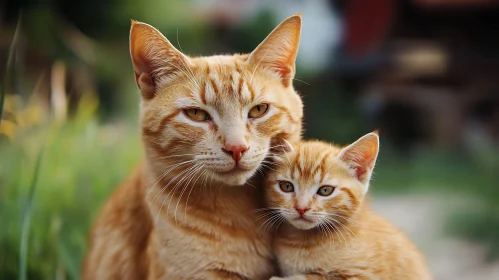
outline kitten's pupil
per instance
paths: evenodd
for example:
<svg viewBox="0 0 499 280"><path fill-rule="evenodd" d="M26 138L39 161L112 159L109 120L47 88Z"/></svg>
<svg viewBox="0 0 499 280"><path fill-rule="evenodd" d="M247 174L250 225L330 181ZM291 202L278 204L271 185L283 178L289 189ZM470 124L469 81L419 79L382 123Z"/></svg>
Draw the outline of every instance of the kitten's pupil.
<svg viewBox="0 0 499 280"><path fill-rule="evenodd" d="M287 181L281 181L280 183L279 181L279 186L282 191L285 192L292 192L294 191L294 187L293 184Z"/></svg>
<svg viewBox="0 0 499 280"><path fill-rule="evenodd" d="M334 190L335 188L331 186L323 186L318 189L317 194L318 194L322 196L327 196L331 194Z"/></svg>

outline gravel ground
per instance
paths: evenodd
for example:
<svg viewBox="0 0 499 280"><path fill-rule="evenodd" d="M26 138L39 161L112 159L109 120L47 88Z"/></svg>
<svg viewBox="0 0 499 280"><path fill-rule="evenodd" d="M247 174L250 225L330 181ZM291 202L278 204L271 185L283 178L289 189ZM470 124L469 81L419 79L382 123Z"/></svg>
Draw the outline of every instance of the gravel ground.
<svg viewBox="0 0 499 280"><path fill-rule="evenodd" d="M488 280L499 279L499 262L489 263L484 263L485 248L465 240L444 234L443 230L446 213L442 210L453 206L459 208L459 201L449 201L448 197L444 199L431 195L389 196L384 195L371 198L371 207L406 233L411 239L425 254L431 269L436 280ZM447 201L444 206L441 201Z"/></svg>

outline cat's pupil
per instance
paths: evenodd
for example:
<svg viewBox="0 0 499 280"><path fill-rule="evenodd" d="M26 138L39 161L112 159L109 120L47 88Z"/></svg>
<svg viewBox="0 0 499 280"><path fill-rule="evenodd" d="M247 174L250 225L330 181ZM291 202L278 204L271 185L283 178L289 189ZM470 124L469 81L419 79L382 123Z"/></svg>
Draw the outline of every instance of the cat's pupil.
<svg viewBox="0 0 499 280"><path fill-rule="evenodd" d="M324 186L320 188L319 189L317 193L322 196L327 196L331 194L334 190L334 187L328 186Z"/></svg>
<svg viewBox="0 0 499 280"><path fill-rule="evenodd" d="M290 192L294 191L294 187L292 183L285 181L279 183L279 186L283 192Z"/></svg>

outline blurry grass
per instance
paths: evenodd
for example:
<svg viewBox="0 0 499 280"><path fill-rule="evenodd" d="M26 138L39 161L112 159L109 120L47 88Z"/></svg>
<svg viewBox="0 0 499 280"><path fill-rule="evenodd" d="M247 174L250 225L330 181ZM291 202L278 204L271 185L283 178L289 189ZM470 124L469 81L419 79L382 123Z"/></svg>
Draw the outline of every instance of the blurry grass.
<svg viewBox="0 0 499 280"><path fill-rule="evenodd" d="M27 279L27 269L26 264L27 260L28 240L31 218L31 214L36 187L38 181L38 177L41 164L40 165L43 154L43 149L39 154L35 166L34 173L28 195L28 199L24 211L22 223L22 230L21 235L19 267L19 279L23 280Z"/></svg>
<svg viewBox="0 0 499 280"><path fill-rule="evenodd" d="M92 102L83 100L75 118L61 126L49 125L23 132L11 143L0 144L0 220L3 224L0 228L0 279L15 279L21 276L19 272L24 264L19 264L16 260L25 259L27 279L54 279L60 277L71 279L78 279L80 266L87 244L88 232L92 221L102 204L119 182L125 178L140 158L140 147L137 127L119 124L107 125L100 124L95 116L95 107L89 106ZM44 171L39 173L35 196L31 205L31 224L29 236L26 241L29 245L24 256L15 244L20 244L23 230L23 212L21 206L30 196L32 184L29 179L37 160L37 152L44 146L44 156L40 163Z"/></svg>

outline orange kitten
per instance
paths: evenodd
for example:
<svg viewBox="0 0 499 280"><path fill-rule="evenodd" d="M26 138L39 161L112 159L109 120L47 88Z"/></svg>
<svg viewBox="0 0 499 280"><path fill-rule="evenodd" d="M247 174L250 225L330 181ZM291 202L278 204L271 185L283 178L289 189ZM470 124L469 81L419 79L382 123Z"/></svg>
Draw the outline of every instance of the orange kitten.
<svg viewBox="0 0 499 280"><path fill-rule="evenodd" d="M202 57L188 57L177 50L159 31L144 23L132 22L130 38L130 47L136 82L141 92L140 123L144 154L143 162L132 176L120 186L105 205L92 230L89 248L83 271L83 279L267 279L275 274L276 266L271 249L271 236L258 230L260 224L250 210L263 206L260 176L256 171L266 164L265 159L284 141L297 142L300 138L303 112L301 100L292 85L301 27L301 16L292 16L281 23L251 54Z"/></svg>
<svg viewBox="0 0 499 280"><path fill-rule="evenodd" d="M374 165L377 157L379 144L378 135L371 132L345 148L317 141L304 141L295 146L293 150L277 158L279 163L268 176L266 190L267 206L271 209L273 214L267 213L270 218L269 223L279 224L273 245L282 273L289 278L275 277L271 279L346 279L421 280L432 279L422 256L406 236L384 219L370 210L365 199Z"/></svg>

